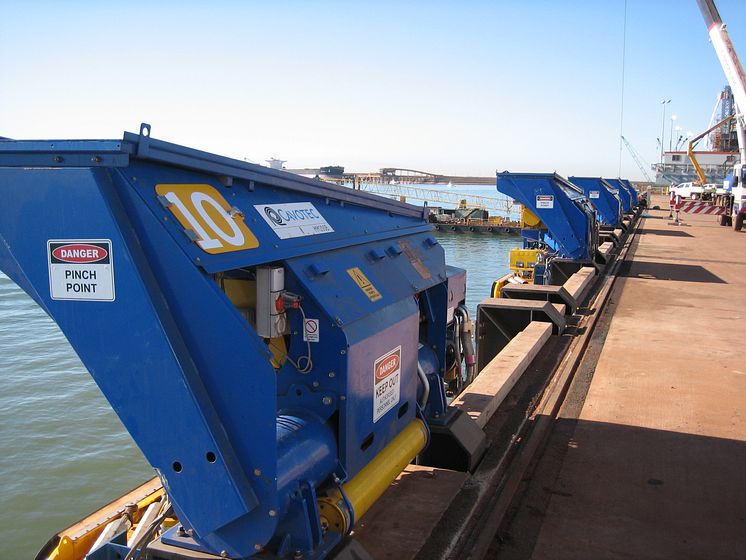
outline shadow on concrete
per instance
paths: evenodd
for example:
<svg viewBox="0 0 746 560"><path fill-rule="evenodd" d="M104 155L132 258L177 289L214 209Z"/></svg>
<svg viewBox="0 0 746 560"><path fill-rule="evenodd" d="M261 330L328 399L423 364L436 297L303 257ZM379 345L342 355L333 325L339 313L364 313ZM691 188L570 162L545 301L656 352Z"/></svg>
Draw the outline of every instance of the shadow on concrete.
<svg viewBox="0 0 746 560"><path fill-rule="evenodd" d="M560 418L511 524L504 528L489 557L510 560L574 559L578 558L609 559L613 558L660 559L743 558L746 542L746 442L742 441L631 426Z"/></svg>
<svg viewBox="0 0 746 560"><path fill-rule="evenodd" d="M673 237L693 237L692 235L686 232L679 230L650 229L643 229L639 231L638 230L638 234L653 235Z"/></svg>
<svg viewBox="0 0 746 560"><path fill-rule="evenodd" d="M624 277L691 282L712 283L716 283L725 284L725 281L702 266L670 263L652 262L643 262L625 261L620 267L619 272L619 276Z"/></svg>

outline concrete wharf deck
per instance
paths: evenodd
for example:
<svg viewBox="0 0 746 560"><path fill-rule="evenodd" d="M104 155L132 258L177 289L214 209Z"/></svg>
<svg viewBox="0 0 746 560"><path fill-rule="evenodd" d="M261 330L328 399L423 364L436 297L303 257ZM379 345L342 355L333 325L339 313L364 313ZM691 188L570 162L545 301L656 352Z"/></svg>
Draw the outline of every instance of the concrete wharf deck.
<svg viewBox="0 0 746 560"><path fill-rule="evenodd" d="M643 218L576 377L565 401L556 426L509 523L501 528L499 544L494 542L490 557L512 559L581 559L746 558L746 315L746 233L718 226L715 217L684 214L681 226L672 223L666 210L652 210Z"/></svg>

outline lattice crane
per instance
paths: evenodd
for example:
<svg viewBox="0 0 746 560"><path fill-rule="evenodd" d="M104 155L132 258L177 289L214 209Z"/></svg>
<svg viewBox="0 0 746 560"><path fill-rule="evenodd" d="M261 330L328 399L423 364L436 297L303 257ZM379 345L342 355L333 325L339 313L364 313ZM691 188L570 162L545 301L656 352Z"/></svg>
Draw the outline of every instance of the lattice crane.
<svg viewBox="0 0 746 560"><path fill-rule="evenodd" d="M647 182L654 182L653 180L647 171L646 167L639 154L622 134L621 138L624 144L638 167L642 173Z"/></svg>

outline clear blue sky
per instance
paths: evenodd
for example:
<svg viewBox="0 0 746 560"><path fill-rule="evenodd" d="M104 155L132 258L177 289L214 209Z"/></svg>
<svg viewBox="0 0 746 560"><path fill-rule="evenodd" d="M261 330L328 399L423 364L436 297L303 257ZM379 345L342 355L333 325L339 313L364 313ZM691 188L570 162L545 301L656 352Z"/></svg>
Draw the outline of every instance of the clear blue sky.
<svg viewBox="0 0 746 560"><path fill-rule="evenodd" d="M618 172L623 14L624 0L571 1L417 2L247 2L138 2L0 0L0 135L16 138L117 138L143 121L152 124L154 137L257 162L276 155L293 167L341 164L352 170L370 170L385 166L400 166L441 172L489 175L498 170L614 175ZM672 99L666 115L666 136L672 111L681 126L696 133L706 128L718 92L726 83L695 0L628 0L624 134L650 163L657 159L656 139L661 132L661 98ZM745 0L715 0L740 55L746 57L746 11ZM640 173L625 150L621 174L640 179Z"/></svg>

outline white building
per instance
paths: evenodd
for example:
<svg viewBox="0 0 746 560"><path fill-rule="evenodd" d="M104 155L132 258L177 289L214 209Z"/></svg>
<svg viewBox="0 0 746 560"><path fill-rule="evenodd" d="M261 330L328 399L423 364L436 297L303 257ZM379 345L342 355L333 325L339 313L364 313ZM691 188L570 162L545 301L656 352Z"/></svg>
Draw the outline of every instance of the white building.
<svg viewBox="0 0 746 560"><path fill-rule="evenodd" d="M667 185L699 180L693 165L685 151L664 152L663 164L657 163L651 167L656 173L655 183L661 185ZM695 155L706 176L709 183L718 183L722 182L728 171L739 159L738 152L706 151L694 151Z"/></svg>

